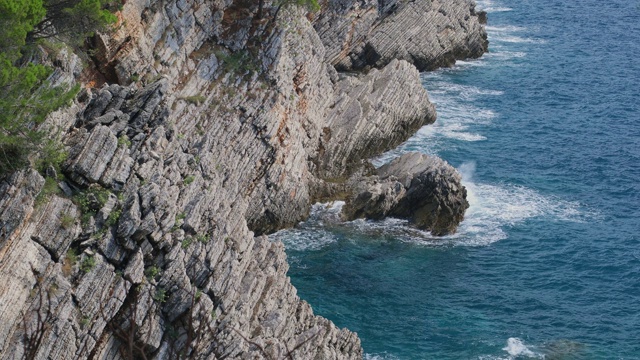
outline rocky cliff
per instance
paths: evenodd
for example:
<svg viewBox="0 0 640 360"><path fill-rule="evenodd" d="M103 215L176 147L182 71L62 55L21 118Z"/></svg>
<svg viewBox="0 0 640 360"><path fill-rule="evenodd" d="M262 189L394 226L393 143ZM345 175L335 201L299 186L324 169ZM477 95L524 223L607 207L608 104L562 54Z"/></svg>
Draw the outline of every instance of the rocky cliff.
<svg viewBox="0 0 640 360"><path fill-rule="evenodd" d="M471 4L465 1L419 2L329 2L314 16L295 6L284 6L275 21L269 18L276 11L269 1L264 4L266 15L258 18L258 4L240 0L128 0L119 14L120 22L114 33L94 37L93 70L81 72L77 57L64 51L58 56L54 82L86 81L87 85L73 106L52 114L46 124L70 150L60 174L51 168L46 177L31 169L3 176L0 186L0 359L51 359L302 358L309 359L362 358L359 337L314 314L307 303L299 299L287 276L287 262L282 244L258 235L290 226L305 218L315 200L347 197L353 183L370 175L367 159L406 140L416 129L435 120L435 110L421 84L415 65L423 69L450 63L453 56L478 56L484 48L477 43L486 37ZM428 55L430 64L378 44L376 36L406 18L424 41L441 44L447 51L420 48L412 32L395 29L408 53ZM350 20L358 30L347 45L327 30L341 31ZM337 69L360 69L360 62L377 68L364 73L338 73ZM363 49L376 48L380 58L373 62L360 55ZM440 23L455 24L445 30L432 32Z"/></svg>
<svg viewBox="0 0 640 360"><path fill-rule="evenodd" d="M371 67L381 67L396 59L402 59L412 63L420 70L430 70L444 66L450 66L458 59L479 57L487 50L488 44L487 37L482 25L486 22L486 13L475 11L475 3L465 0L426 0L420 1L386 0L337 0L328 2L326 11L322 12L315 23L315 27L326 48L326 59L339 70L356 70Z"/></svg>

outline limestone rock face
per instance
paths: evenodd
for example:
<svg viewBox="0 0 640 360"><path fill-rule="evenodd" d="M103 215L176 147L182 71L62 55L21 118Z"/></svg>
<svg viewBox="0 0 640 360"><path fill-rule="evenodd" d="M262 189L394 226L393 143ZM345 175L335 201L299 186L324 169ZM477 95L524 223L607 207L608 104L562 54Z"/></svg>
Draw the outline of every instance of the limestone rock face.
<svg viewBox="0 0 640 360"><path fill-rule="evenodd" d="M44 183L44 179L35 171L28 171L24 172L17 172L3 179L0 184L0 251L14 238L15 234L19 234L25 222L31 215L33 211L33 204Z"/></svg>
<svg viewBox="0 0 640 360"><path fill-rule="evenodd" d="M431 231L432 234L437 236L455 233L457 227L464 217L464 213L469 206L466 196L466 189L461 183L461 178L458 172L449 164L438 158L418 153L408 153L377 169L377 175L358 185L356 190L343 208L343 217L349 220L360 218L380 219L389 216L408 219L418 228Z"/></svg>
<svg viewBox="0 0 640 360"><path fill-rule="evenodd" d="M314 21L314 26L326 49L326 60L332 64L345 63L338 66L339 69L356 69L350 62L350 56L352 52L361 52L368 37L374 30L376 24L380 22L381 14L379 8L382 4L377 0L337 0L327 2L326 8L317 17Z"/></svg>
<svg viewBox="0 0 640 360"><path fill-rule="evenodd" d="M486 22L486 13L475 11L475 3L469 0L425 0L417 1L397 0L383 1L342 0L329 2L327 11L323 12L315 22L315 26L327 50L327 60L333 64L340 70L353 70L362 69L368 66L381 67L396 59L403 59L413 64L420 70L431 70L439 67L452 65L456 59L473 58L481 56L488 48L487 36L482 24Z"/></svg>
<svg viewBox="0 0 640 360"><path fill-rule="evenodd" d="M35 171L21 171L0 178L0 359L27 358L119 359L132 358L175 359L180 352L197 359L281 359L290 357L309 359L360 359L362 354L358 335L314 314L310 306L298 297L287 276L288 265L283 245L260 236L304 220L314 200L344 196L350 191L344 180L368 173L367 158L400 144L421 126L434 121L436 115L415 69L408 61L392 59L366 74L340 74L334 69L335 47L327 45L301 8L285 6L274 23L257 19L257 4L227 0L128 0L118 15L122 22L113 34L96 36L96 68L105 84L82 92L73 106L55 113L47 120L61 135L70 155L62 168L63 180L57 180L65 195L41 193L46 180ZM416 205L401 195L422 187L381 183L377 192L395 200L384 204L387 214L397 214ZM454 175L444 172L423 176L424 169L411 169L411 181L429 183ZM379 4L366 0L359 5L366 20L396 3ZM59 80L73 79L77 65L60 68ZM434 189L442 197L438 214L445 213L445 186ZM416 200L427 215L433 212L427 200ZM274 7L266 0L266 15L273 15Z"/></svg>
<svg viewBox="0 0 640 360"><path fill-rule="evenodd" d="M323 130L318 172L323 179L346 179L362 166L362 161L393 148L404 141L424 125L433 123L436 118L435 108L429 101L428 96L420 81L418 72L412 65L404 61L394 60L380 70L373 70L363 77L347 76L337 84L337 96L328 115L327 125Z"/></svg>

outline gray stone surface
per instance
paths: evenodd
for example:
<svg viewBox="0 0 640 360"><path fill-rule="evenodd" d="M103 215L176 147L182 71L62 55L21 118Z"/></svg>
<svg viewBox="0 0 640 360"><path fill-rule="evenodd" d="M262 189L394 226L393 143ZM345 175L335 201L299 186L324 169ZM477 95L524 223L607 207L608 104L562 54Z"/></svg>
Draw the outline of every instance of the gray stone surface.
<svg viewBox="0 0 640 360"><path fill-rule="evenodd" d="M434 235L446 235L455 233L457 227L464 217L465 210L470 206L466 198L467 192L461 181L460 175L451 165L439 158L414 152L408 153L377 169L376 175L358 184L343 208L343 217L348 220L359 218L380 219L389 216L408 219L418 228L428 230Z"/></svg>
<svg viewBox="0 0 640 360"><path fill-rule="evenodd" d="M337 96L328 115L327 125L323 130L318 172L323 179L346 179L362 166L362 162L373 156L395 147L404 141L424 125L432 123L436 120L435 107L430 103L426 92L422 86L417 70L407 62L394 60L381 70L374 69L365 76L359 77L349 76L337 83Z"/></svg>
<svg viewBox="0 0 640 360"><path fill-rule="evenodd" d="M37 242L48 250L55 261L60 260L62 256L66 253L71 243L79 234L81 230L78 219L79 215L79 211L75 205L69 200L56 196L52 196L50 200L41 206L36 212L29 225L31 228L27 230L32 234L30 238Z"/></svg>
<svg viewBox="0 0 640 360"><path fill-rule="evenodd" d="M456 59L473 58L481 56L488 48L487 36L483 24L486 20L486 14L475 12L475 2L468 0L431 0L409 1L342 0L329 2L328 9L321 14L315 22L315 27L327 49L327 59L340 70L359 70L368 66L381 67L396 59L401 59L411 62L420 70L431 70L439 67L452 65Z"/></svg>

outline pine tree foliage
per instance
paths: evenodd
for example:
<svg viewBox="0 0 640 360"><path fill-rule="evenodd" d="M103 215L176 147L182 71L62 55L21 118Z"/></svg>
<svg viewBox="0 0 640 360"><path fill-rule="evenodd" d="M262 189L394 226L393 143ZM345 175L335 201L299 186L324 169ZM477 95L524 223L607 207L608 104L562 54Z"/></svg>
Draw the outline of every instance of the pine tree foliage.
<svg viewBox="0 0 640 360"><path fill-rule="evenodd" d="M105 31L108 25L116 22L117 18L107 9L115 7L115 2L111 0L44 0L43 5L46 11L46 15L37 23L29 34L28 41L34 41L38 39L53 37L58 37L72 43L84 40L87 36L91 36L96 31Z"/></svg>
<svg viewBox="0 0 640 360"><path fill-rule="evenodd" d="M80 86L70 87L61 86L53 87L46 81L52 70L44 65L27 61L25 56L41 39L53 37L73 45L81 44L87 36L95 31L104 30L117 19L109 10L112 1L104 0L0 0L0 178L16 170L32 164L44 166L57 163L65 158L60 145L39 128L48 114L70 102L78 92Z"/></svg>

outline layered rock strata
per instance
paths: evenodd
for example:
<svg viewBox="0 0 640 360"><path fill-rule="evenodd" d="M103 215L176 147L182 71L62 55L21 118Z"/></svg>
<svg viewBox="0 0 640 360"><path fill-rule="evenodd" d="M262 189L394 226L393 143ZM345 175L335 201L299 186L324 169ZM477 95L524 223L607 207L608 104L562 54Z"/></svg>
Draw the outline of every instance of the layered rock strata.
<svg viewBox="0 0 640 360"><path fill-rule="evenodd" d="M322 12L314 24L327 50L326 59L340 70L356 70L368 67L381 67L396 59L403 59L413 64L420 70L430 70L440 67L452 65L456 59L477 58L487 51L488 41L483 25L486 21L486 13L476 11L474 2L467 0L426 0L418 1L396 0L341 0L329 2L327 10Z"/></svg>
<svg viewBox="0 0 640 360"><path fill-rule="evenodd" d="M402 60L393 60L364 76L339 74L330 63L322 41L302 10L286 6L275 22L256 20L257 4L212 0L129 0L120 14L121 23L116 33L95 38L95 58L104 86L83 91L74 105L51 115L47 123L53 133L60 134L70 153L60 174L49 173L47 180L33 170L3 176L0 184L0 359L30 358L114 359L138 358L175 359L181 354L190 359L269 358L347 359L363 357L357 335L313 314L309 304L299 299L286 274L288 266L282 244L257 235L290 226L305 218L312 202L324 196L338 197L345 179L361 176L366 158L399 144L421 126L434 121L435 113L414 67ZM78 60L67 54L66 65L54 73L56 82L72 81L78 74Z"/></svg>
<svg viewBox="0 0 640 360"><path fill-rule="evenodd" d="M335 85L339 96L332 105L322 134L321 149L317 156L319 161L317 172L320 177L327 180L346 179L362 167L364 160L397 146L424 125L433 123L436 118L435 107L430 103L426 92L421 84L417 70L407 62L395 60L379 71L375 69L364 76L347 76ZM405 74L400 77L394 74Z"/></svg>
<svg viewBox="0 0 640 360"><path fill-rule="evenodd" d="M408 219L418 228L429 231L436 236L454 234L458 225L463 220L465 211L469 206L466 196L466 189L461 183L461 178L458 172L450 165L441 159L419 153L413 152L404 155L396 159L376 170L376 175L368 178L363 182L358 183L342 210L343 219L350 220L358 218L381 219L389 216Z"/></svg>

